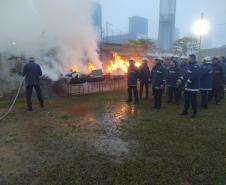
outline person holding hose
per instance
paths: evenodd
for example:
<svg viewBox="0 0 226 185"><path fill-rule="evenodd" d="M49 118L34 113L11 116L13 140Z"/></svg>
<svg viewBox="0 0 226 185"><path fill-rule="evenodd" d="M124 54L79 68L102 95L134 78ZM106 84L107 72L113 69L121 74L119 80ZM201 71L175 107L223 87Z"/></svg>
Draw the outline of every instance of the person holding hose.
<svg viewBox="0 0 226 185"><path fill-rule="evenodd" d="M39 80L42 75L42 71L40 65L39 66L36 62L35 64L35 59L36 58L32 57L29 59L29 63L28 63L24 66L23 73L24 78L25 76L26 90L26 98L28 111L32 111L32 103L31 99L33 90L33 88L35 89L38 100L39 100L40 106L42 109L44 106L44 102L41 90L40 84L40 80Z"/></svg>

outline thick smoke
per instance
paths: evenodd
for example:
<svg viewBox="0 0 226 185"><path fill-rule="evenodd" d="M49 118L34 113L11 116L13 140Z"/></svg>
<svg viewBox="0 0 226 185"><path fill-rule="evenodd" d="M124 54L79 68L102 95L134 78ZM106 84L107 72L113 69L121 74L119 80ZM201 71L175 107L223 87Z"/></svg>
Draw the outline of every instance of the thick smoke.
<svg viewBox="0 0 226 185"><path fill-rule="evenodd" d="M0 0L0 22L1 26L0 33L0 53L1 57L0 62L1 74L8 75L12 64L7 59L10 55L19 56L23 56L26 58L33 56L37 59L37 63L41 64L44 73L55 80L62 74L66 74L72 65L76 65L83 72L87 72L88 61L101 69L101 64L98 58L96 36L92 23L92 4L91 0L21 0L17 1L13 0Z"/></svg>

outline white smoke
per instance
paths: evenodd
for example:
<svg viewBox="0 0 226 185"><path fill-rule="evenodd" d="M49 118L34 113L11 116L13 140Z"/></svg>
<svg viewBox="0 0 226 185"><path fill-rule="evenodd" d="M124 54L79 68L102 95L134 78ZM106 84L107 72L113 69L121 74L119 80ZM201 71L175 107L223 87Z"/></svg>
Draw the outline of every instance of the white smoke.
<svg viewBox="0 0 226 185"><path fill-rule="evenodd" d="M37 59L37 63L41 64L44 73L56 81L60 74L64 74L69 70L72 65L76 65L83 72L87 72L87 61L84 61L84 55L93 64L99 68L101 68L101 63L98 58L96 36L92 23L92 4L91 0L21 0L17 1L13 0L1 0L0 3L0 53L7 53L15 55L22 55L27 58L33 56ZM6 62L3 59L1 70L6 70L8 66Z"/></svg>

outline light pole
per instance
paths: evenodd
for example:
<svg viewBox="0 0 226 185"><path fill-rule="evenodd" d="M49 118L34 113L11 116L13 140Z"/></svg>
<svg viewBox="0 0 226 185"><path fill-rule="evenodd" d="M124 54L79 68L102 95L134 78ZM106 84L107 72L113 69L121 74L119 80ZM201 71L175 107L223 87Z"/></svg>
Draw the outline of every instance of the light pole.
<svg viewBox="0 0 226 185"><path fill-rule="evenodd" d="M203 36L207 34L209 32L210 28L209 22L208 21L204 19L204 15L205 14L201 13L201 19L197 20L193 25L193 33L198 36L199 36L199 43L198 56L198 60L200 60L200 54L202 47L202 42Z"/></svg>
<svg viewBox="0 0 226 185"><path fill-rule="evenodd" d="M203 36L201 32L200 31L199 40L199 45L198 58L199 60L200 53L202 46L202 36ZM204 15L205 14L201 13L201 17L200 21L201 19L201 24L202 24ZM201 27L200 29L202 29ZM203 25L201 25L201 26L202 26Z"/></svg>

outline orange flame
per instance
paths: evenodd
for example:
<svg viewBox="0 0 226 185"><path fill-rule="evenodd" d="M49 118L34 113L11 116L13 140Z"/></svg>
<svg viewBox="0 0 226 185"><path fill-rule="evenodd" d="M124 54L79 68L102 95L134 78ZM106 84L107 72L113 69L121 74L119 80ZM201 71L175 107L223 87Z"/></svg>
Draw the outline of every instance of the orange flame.
<svg viewBox="0 0 226 185"><path fill-rule="evenodd" d="M78 66L74 65L73 65L70 70L70 71L74 73L75 72L79 72L79 70Z"/></svg>
<svg viewBox="0 0 226 185"><path fill-rule="evenodd" d="M105 72L109 73L107 74L117 73L124 74L124 75L128 73L129 63L129 58L124 57L119 55L118 53L114 52L111 54L113 55L113 59L109 61L107 65L106 64ZM141 57L137 55L132 55L136 62L135 61L135 66L139 68L142 64L143 63ZM93 72L93 71L97 70L97 67L90 63L89 63L87 67L87 71L89 72ZM80 70L78 66L74 65L70 68L71 73L72 72L80 72Z"/></svg>
<svg viewBox="0 0 226 185"><path fill-rule="evenodd" d="M89 72L91 72L97 70L96 66L95 66L91 64L89 64L88 68Z"/></svg>
<svg viewBox="0 0 226 185"><path fill-rule="evenodd" d="M111 74L111 73L116 72L121 72L126 73L128 72L129 62L128 60L123 58L119 55L117 53L113 53L113 57L114 59L110 61L110 62L107 67L107 72Z"/></svg>
<svg viewBox="0 0 226 185"><path fill-rule="evenodd" d="M120 72L126 74L128 73L129 61L129 59L125 58L124 58L117 53L113 53L113 60L111 60L109 64L107 66L107 72L111 74L115 72ZM135 66L139 68L142 64L142 59L139 57L135 57L135 61L136 60Z"/></svg>

